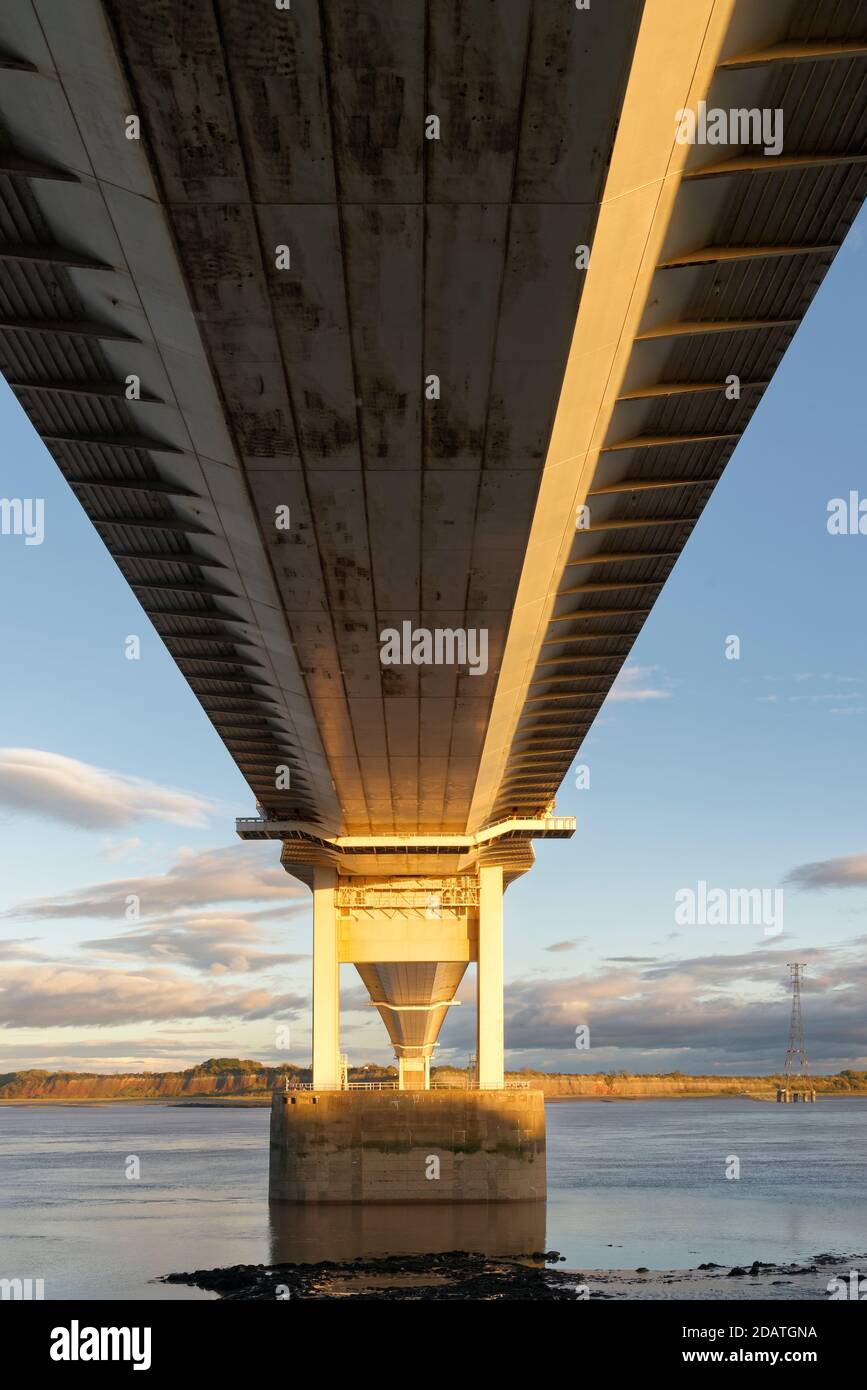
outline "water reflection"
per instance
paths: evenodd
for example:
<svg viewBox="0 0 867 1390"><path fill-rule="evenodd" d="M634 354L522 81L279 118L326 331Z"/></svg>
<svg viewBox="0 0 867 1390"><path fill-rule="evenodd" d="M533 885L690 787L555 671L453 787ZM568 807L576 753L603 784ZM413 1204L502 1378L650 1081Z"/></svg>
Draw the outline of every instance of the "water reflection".
<svg viewBox="0 0 867 1390"><path fill-rule="evenodd" d="M322 1261L342 1262L364 1257L461 1251L497 1256L517 1256L545 1250L546 1206L544 1202L513 1203L407 1204L313 1204L273 1203L269 1204L270 1263L316 1263Z"/></svg>

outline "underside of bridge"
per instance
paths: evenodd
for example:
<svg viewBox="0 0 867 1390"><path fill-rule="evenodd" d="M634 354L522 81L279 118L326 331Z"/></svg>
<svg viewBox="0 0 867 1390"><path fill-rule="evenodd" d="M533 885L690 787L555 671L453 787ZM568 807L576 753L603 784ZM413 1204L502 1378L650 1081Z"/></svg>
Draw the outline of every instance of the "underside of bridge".
<svg viewBox="0 0 867 1390"><path fill-rule="evenodd" d="M403 1086L427 1086L431 1055L468 963L479 967L478 1088L503 1088L502 888L533 864L532 839L569 836L575 823L553 814L554 796L860 206L867 176L867 5L860 0L605 0L586 9L558 0L141 0L19 0L0 11L0 368L250 786L260 814L237 824L243 838L280 840L284 866L314 890L314 1085L340 1087L339 966L355 963L399 1057ZM678 111L710 108L779 112L782 145L771 153L741 132L716 144L678 144ZM445 659L383 661L385 633L450 633Z"/></svg>

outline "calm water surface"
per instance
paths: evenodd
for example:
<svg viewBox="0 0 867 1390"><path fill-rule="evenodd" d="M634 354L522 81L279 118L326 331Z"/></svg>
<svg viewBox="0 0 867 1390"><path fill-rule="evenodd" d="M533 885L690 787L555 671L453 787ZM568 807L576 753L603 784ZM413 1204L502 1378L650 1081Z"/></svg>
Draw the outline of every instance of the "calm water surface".
<svg viewBox="0 0 867 1390"><path fill-rule="evenodd" d="M542 1249L559 1249L571 1268L685 1268L709 1260L725 1263L795 1260L825 1251L849 1254L867 1250L867 1099L830 1100L803 1107L726 1100L553 1103L548 1105L548 1205L438 1208L268 1208L267 1191L269 1110L123 1105L62 1107L0 1106L0 1277L44 1278L46 1298L208 1298L208 1294L150 1283L160 1273L242 1263L353 1258L360 1255L464 1248L515 1254ZM141 1159L140 1180L124 1176L129 1154ZM724 1170L731 1155L740 1159L740 1180L727 1180Z"/></svg>

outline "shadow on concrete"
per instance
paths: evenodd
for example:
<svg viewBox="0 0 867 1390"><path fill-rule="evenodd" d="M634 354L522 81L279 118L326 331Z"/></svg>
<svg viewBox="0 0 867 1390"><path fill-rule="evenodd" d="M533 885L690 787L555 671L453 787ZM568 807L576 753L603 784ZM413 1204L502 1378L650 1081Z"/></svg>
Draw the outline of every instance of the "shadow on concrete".
<svg viewBox="0 0 867 1390"><path fill-rule="evenodd" d="M464 1251L493 1256L520 1256L545 1250L546 1202L510 1202L506 1203L414 1204L336 1204L270 1203L269 1208L271 1264L337 1262L394 1255Z"/></svg>

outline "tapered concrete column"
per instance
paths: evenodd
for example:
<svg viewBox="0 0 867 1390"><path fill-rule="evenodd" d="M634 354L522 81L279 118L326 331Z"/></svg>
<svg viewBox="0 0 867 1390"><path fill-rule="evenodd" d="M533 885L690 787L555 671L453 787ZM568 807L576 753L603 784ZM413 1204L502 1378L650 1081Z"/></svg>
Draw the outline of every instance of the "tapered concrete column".
<svg viewBox="0 0 867 1390"><path fill-rule="evenodd" d="M502 1089L504 1085L503 926L502 898L503 894L503 868L499 866L480 868L479 929L477 983L478 989L477 1018L477 1057L478 1085L480 1089Z"/></svg>
<svg viewBox="0 0 867 1390"><path fill-rule="evenodd" d="M333 870L316 868L314 872L313 905L313 1090L339 1089L339 968L335 895L337 876Z"/></svg>

